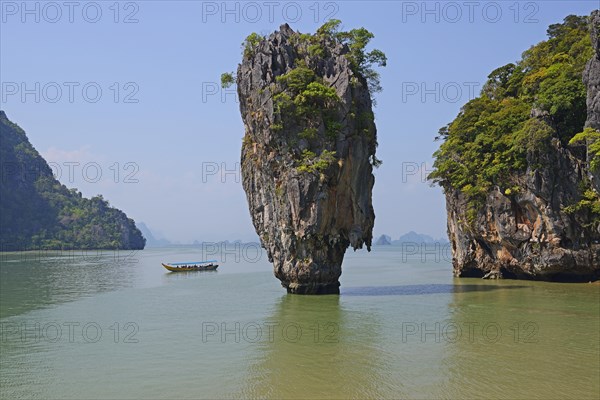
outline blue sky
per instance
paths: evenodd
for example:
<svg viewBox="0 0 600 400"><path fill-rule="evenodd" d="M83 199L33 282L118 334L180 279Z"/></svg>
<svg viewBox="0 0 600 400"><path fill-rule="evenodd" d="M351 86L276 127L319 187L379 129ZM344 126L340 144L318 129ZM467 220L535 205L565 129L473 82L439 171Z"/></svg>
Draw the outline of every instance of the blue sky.
<svg viewBox="0 0 600 400"><path fill-rule="evenodd" d="M600 1L454 1L228 2L176 1L94 2L28 2L4 0L0 2L0 76L1 88L0 105L9 118L25 129L33 145L44 155L67 186L78 188L88 197L99 193L137 221L143 221L162 237L181 242L255 238L238 170L243 126L234 92L221 92L216 86L222 72L235 70L241 58L240 44L250 32L269 33L285 22L301 32L312 32L329 17L341 19L345 29L363 26L375 33L372 45L388 54L388 67L381 69L383 92L377 95L376 121L379 138L378 156L385 162L375 173L374 204L376 216L375 235L386 233L396 238L410 229L437 237L446 236L445 202L440 188L431 188L424 178L431 166L431 155L439 144L432 141L439 128L453 119L464 103L477 93L491 70L518 59L523 51L545 38L546 27L570 14L586 15L600 7Z"/></svg>

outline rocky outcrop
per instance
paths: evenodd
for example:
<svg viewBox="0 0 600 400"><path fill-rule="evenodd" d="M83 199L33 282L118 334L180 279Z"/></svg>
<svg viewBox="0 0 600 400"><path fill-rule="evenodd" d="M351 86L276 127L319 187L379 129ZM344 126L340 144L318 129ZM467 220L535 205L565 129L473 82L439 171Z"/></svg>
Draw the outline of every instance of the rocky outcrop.
<svg viewBox="0 0 600 400"><path fill-rule="evenodd" d="M583 77L583 81L587 89L587 116L586 127L590 127L600 131L600 10L597 10L592 13L590 18L591 30L591 37L592 43L595 53L586 66Z"/></svg>
<svg viewBox="0 0 600 400"><path fill-rule="evenodd" d="M44 250L99 249L144 249L145 239L133 221L122 211L112 207L99 195L89 199L85 198L75 189L69 189L54 178L51 168L29 141L24 131L16 124L9 120L4 112L0 110L0 154L2 178L0 182L0 251Z"/></svg>
<svg viewBox="0 0 600 400"><path fill-rule="evenodd" d="M497 188L489 193L483 207L478 210L473 221L467 223L468 200L461 191L445 187L448 221L448 233L452 247L454 275L462 277L506 278L532 279L558 281L586 281L600 279L600 231L592 224L589 211L565 212L565 207L581 200L581 183L588 179L597 186L598 178L593 172L588 170L585 152L577 148L567 148L558 137L550 137L543 145L545 152L528 152L526 172L516 177L520 189L518 193L508 193ZM595 11L591 18L592 26L591 35L595 53L585 69L583 80L587 88L587 126L600 129L600 11ZM551 124L546 113L534 109L531 116Z"/></svg>
<svg viewBox="0 0 600 400"><path fill-rule="evenodd" d="M587 118L585 126L600 131L600 9L591 13L590 21L592 45L595 51L594 55L587 64L583 74L583 81L587 89L587 97L586 101L587 109ZM595 174L589 173L589 177L596 191L600 192L600 174ZM591 161L588 159L588 163Z"/></svg>
<svg viewBox="0 0 600 400"><path fill-rule="evenodd" d="M237 72L237 86L245 132L241 158L243 184L254 226L274 268L275 275L290 293L312 294L339 293L339 279L345 251L348 246L358 249L365 245L370 250L374 217L371 197L374 180L371 163L375 154L376 130L372 116L372 104L367 83L361 75L354 73L346 56L349 48L333 40L323 39L310 50L299 34L286 25L281 25L280 30L261 40L246 52ZM282 112L275 96L289 89L278 78L301 66L307 66L326 87L334 88L339 100L334 106L329 107L327 122L317 114L295 118ZM320 46L320 54L314 57L315 46ZM334 158L323 157L334 153Z"/></svg>
<svg viewBox="0 0 600 400"><path fill-rule="evenodd" d="M537 159L529 159L530 165L544 165L540 168L529 167L522 179L520 193L508 196L497 189L488 194L484 209L479 211L474 222L470 224L465 223L465 211L468 207L465 197L460 191L446 191L448 219L448 233L452 247L454 275L464 277L508 278L550 280L555 281L586 281L600 278L600 233L587 227L588 215L584 213L568 214L564 211L564 204L572 204L579 199L579 185L585 173L581 161L564 148L557 139L552 139L551 145L553 149Z"/></svg>

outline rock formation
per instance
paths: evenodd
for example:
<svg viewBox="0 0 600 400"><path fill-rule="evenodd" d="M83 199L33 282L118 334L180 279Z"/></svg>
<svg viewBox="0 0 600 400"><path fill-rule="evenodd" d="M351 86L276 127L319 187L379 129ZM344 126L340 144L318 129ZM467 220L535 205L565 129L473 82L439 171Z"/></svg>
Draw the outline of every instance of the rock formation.
<svg viewBox="0 0 600 400"><path fill-rule="evenodd" d="M587 116L586 127L590 127L600 131L600 10L596 10L591 15L590 20L592 45L594 49L594 55L587 64L584 72L583 81L587 89Z"/></svg>
<svg viewBox="0 0 600 400"><path fill-rule="evenodd" d="M89 199L85 198L75 189L69 189L56 180L49 165L31 144L23 130L16 124L10 121L4 112L0 110L0 154L2 178L0 182L0 251L44 250L97 249L143 249L146 241L133 220L120 210L109 206L108 202L99 195Z"/></svg>
<svg viewBox="0 0 600 400"><path fill-rule="evenodd" d="M600 278L600 233L586 228L587 215L568 215L562 207L579 199L579 184L585 171L582 167L582 162L576 158L556 140L553 140L554 150L545 154L542 159L530 160L531 165L540 161L545 167L537 169L530 165L522 178L522 191L511 198L497 189L488 194L484 209L479 211L473 227L464 224L467 207L465 196L457 190L446 190L448 219L448 233L452 248L454 275L463 277L510 278L562 281L585 281Z"/></svg>
<svg viewBox="0 0 600 400"><path fill-rule="evenodd" d="M376 133L368 84L364 77L353 69L347 57L348 47L326 35L300 35L285 24L278 31L247 46L242 63L238 67L236 79L241 113L245 128L241 159L243 184L254 226L274 268L275 275L290 293L309 294L339 293L339 277L346 247L351 246L356 250L364 245L370 250L374 217L371 197L374 180L372 165L375 161Z"/></svg>
<svg viewBox="0 0 600 400"><path fill-rule="evenodd" d="M591 14L590 21L592 45L594 49L594 55L587 64L583 76L583 81L587 90L587 97L586 101L587 109L587 118L585 126L600 131L600 10L596 10ZM600 192L600 174L595 174L589 173L589 177L593 184L596 191ZM588 163L591 161L588 159Z"/></svg>
<svg viewBox="0 0 600 400"><path fill-rule="evenodd" d="M527 151L526 168L521 172L514 172L511 178L519 190L515 193L498 186L487 192L483 206L477 208L474 216L469 217L469 199L466 192L446 182L442 184L445 192L448 217L448 233L452 248L454 274L461 277L510 278L561 281L584 281L600 279L600 230L589 209L584 208L569 212L567 207L583 199L582 186L585 182L597 182L597 176L588 169L589 162L585 155L585 148L567 145L568 139L561 137L560 126L549 112L533 107L530 118L552 128L553 134L547 137L530 136L529 140L545 150ZM585 68L583 80L587 89L587 126L600 129L600 13L596 10L591 17L591 35L595 54Z"/></svg>

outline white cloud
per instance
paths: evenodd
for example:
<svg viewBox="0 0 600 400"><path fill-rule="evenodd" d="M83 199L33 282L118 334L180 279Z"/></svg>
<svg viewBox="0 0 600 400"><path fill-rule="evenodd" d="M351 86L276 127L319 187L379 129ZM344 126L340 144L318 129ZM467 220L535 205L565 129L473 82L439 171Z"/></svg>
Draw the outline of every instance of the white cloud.
<svg viewBox="0 0 600 400"><path fill-rule="evenodd" d="M91 145L85 145L77 149L71 150L62 149L52 146L45 151L40 152L47 162L51 162L58 163L59 165L65 162L78 162L84 164L91 161L98 162L99 158L91 152Z"/></svg>

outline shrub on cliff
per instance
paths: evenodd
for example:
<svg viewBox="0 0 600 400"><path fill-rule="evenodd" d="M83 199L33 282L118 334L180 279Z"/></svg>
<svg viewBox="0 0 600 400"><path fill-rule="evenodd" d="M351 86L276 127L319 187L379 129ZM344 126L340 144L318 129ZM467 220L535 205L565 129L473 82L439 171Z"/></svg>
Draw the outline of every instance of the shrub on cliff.
<svg viewBox="0 0 600 400"><path fill-rule="evenodd" d="M366 29L361 27L347 31L338 31L342 21L334 19L327 22L317 30L316 38L332 38L343 44L348 46L349 50L347 57L351 64L353 70L364 77L368 82L370 94L373 94L382 91L379 73L372 67L375 65L382 67L387 66L387 56L380 50L376 49L366 52L366 48L369 43L374 37L372 33Z"/></svg>
<svg viewBox="0 0 600 400"><path fill-rule="evenodd" d="M360 78L365 80L372 99L374 93L381 91L380 78L374 66L385 66L387 62L385 54L377 49L366 51L367 47L374 35L364 28L353 29L349 31L340 31L341 20L330 20L320 27L315 34L305 34L295 33L288 39L293 48L294 67L283 74L277 76L274 83L259 92L268 91L272 97L275 113L275 119L270 126L273 132L297 131L297 139L307 142L309 146L309 150L319 157L318 168L314 168L313 163L300 151L296 151L298 172L312 172L323 169L325 164L334 162L333 147L339 133L343 127L338 118L340 99L335 89L314 72L319 62L329 56L329 49L342 45L355 79L354 86ZM349 114L350 118L356 121L356 131L365 135L376 145L375 134L369 129L374 119L373 112L357 114L353 107ZM243 43L245 60L254 56L254 51L264 37L254 33L249 35ZM232 85L237 78L232 73L222 73L221 78L221 86L226 88ZM382 162L373 155L371 162L377 168ZM290 143L297 143L296 139Z"/></svg>
<svg viewBox="0 0 600 400"><path fill-rule="evenodd" d="M569 144L582 144L586 145L589 160L591 169L595 172L600 172L600 132L591 128L585 128L584 131L577 134L570 140Z"/></svg>
<svg viewBox="0 0 600 400"><path fill-rule="evenodd" d="M302 45L310 56L316 58L322 58L326 56L325 50L327 41L331 41L348 46L349 51L347 57L354 72L364 77L367 81L371 95L382 91L379 74L373 66L385 67L387 63L387 57L381 50L375 49L367 52L366 49L369 43L374 37L373 33L362 27L348 31L340 31L341 20L331 19L321 26L314 35L308 34L298 34L293 40L295 45ZM256 33L251 33L242 44L244 58L251 57L256 47L264 37ZM234 82L235 78L232 73L224 73L221 77L221 83L223 87L228 87Z"/></svg>
<svg viewBox="0 0 600 400"><path fill-rule="evenodd" d="M563 23L551 25L548 30L548 39L525 51L518 63L511 63L492 71L479 97L468 102L461 110L455 120L439 131L438 139L445 140L435 154L434 171L429 175L429 179L445 188L458 190L466 195L470 206L470 216L474 217L485 201L485 197L491 188L498 187L505 193L518 193L516 177L528 167L535 168L540 166L528 162L528 156L547 151L553 138L561 141L565 146L578 132L582 132L586 117L586 89L582 81L582 73L593 52L589 37L588 18L571 15L565 18ZM531 162L541 157L530 157Z"/></svg>
<svg viewBox="0 0 600 400"><path fill-rule="evenodd" d="M2 161L3 176L0 182L0 250L12 251L38 249L144 249L145 239L135 225L135 222L121 211L109 206L108 202L100 195L88 199L75 189L69 189L54 178L49 166L28 140L24 131L17 125L8 120L4 113L0 110L0 157Z"/></svg>

